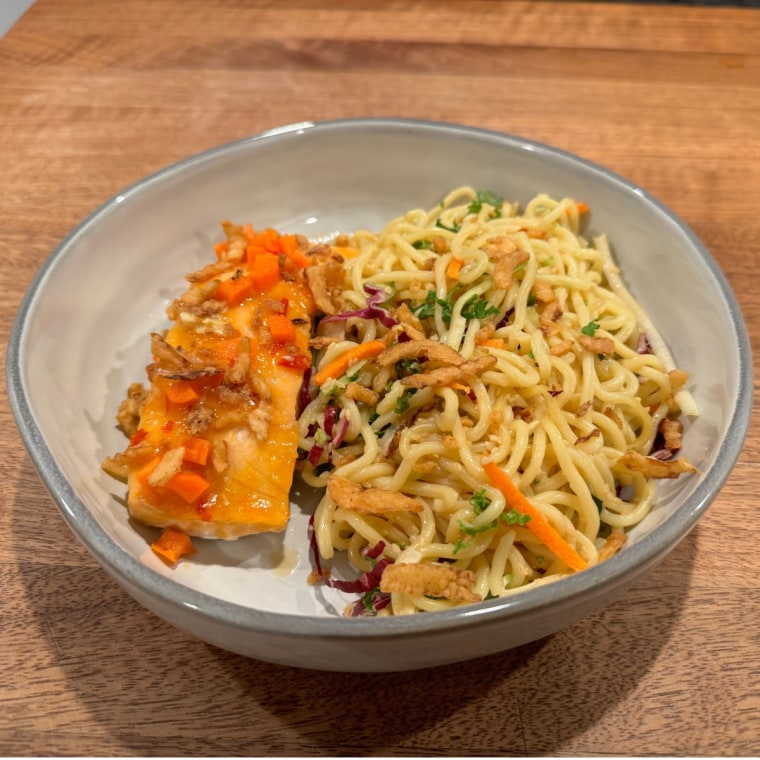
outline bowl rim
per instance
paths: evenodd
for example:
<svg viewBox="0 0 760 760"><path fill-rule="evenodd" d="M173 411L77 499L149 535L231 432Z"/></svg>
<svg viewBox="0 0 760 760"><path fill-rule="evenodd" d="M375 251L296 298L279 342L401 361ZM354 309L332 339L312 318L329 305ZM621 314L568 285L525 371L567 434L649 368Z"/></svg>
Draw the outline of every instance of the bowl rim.
<svg viewBox="0 0 760 760"><path fill-rule="evenodd" d="M11 409L23 443L33 464L72 532L112 577L138 588L142 594L212 621L256 633L309 638L316 636L345 640L382 638L446 631L474 621L484 623L531 614L540 608L569 603L589 593L593 596L648 567L689 533L725 483L739 456L748 429L752 405L753 371L749 338L741 311L725 276L703 243L677 215L639 186L594 161L538 141L475 126L420 119L382 118L350 118L289 124L217 146L168 165L124 188L89 214L61 240L37 271L21 302L9 338L6 356L6 380ZM595 174L637 196L678 227L715 280L731 316L732 335L736 343L739 392L725 436L717 452L710 479L703 478L685 502L652 532L601 565L524 593L439 612L411 616L359 618L330 617L263 611L226 601L188 587L155 572L119 546L96 521L59 468L36 422L25 391L21 363L27 338L25 326L55 266L91 227L150 185L159 184L196 165L211 162L226 154L253 150L257 144L331 131L361 132L365 130L427 132L495 142L511 149L529 150Z"/></svg>

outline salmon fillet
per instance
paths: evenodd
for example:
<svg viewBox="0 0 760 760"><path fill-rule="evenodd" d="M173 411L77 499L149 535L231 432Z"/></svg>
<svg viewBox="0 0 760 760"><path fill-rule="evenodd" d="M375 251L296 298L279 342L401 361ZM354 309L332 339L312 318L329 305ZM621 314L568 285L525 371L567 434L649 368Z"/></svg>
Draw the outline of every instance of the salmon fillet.
<svg viewBox="0 0 760 760"><path fill-rule="evenodd" d="M298 436L296 418L297 400L305 369L312 363L308 343L315 309L303 272L308 260L292 238L270 230L257 234L249 228L227 224L228 241L217 247L217 261L187 277L191 288L168 307L172 325L164 334L151 336L153 360L147 367L148 384L139 394L131 394L132 424L126 420L123 410L118 419L130 436L130 446L114 459L126 470L130 517L146 525L174 528L194 537L229 539L267 531L281 532L288 522L290 506L289 496L297 453Z"/></svg>

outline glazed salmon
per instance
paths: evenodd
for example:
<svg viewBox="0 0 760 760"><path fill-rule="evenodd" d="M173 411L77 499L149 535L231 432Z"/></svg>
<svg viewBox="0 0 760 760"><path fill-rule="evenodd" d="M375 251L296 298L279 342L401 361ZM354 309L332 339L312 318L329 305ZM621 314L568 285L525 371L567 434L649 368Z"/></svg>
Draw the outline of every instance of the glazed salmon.
<svg viewBox="0 0 760 760"><path fill-rule="evenodd" d="M289 496L297 453L296 406L304 372L312 362L308 344L315 307L303 273L309 261L296 237L224 223L228 239L216 247L217 261L187 276L191 287L169 306L170 330L151 336L152 361L147 368L148 385L133 385L117 417L130 438L129 447L106 463L106 469L127 478L129 513L134 519L146 525L173 528L191 536L230 539L261 532L284 530L289 517Z"/></svg>

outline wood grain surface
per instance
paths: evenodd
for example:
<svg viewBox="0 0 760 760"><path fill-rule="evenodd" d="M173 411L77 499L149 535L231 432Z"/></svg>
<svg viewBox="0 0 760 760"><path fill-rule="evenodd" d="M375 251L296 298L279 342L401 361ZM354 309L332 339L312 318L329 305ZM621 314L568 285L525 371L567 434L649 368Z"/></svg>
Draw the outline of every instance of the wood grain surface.
<svg viewBox="0 0 760 760"><path fill-rule="evenodd" d="M708 246L734 288L757 352L760 318L760 11L751 9L572 2L263 0L40 0L0 41L0 341L4 349L21 297L47 255L84 216L125 186L181 157L285 123L362 116L420 117L491 128L546 142L603 164L647 188L685 220ZM512 651L459 665L404 674L352 675L295 670L247 660L188 638L140 607L120 590L71 536L24 452L3 389L0 411L0 755L757 755L760 750L760 516L758 496L760 437L756 410L744 450L730 479L702 521L665 561L616 604L559 634Z"/></svg>

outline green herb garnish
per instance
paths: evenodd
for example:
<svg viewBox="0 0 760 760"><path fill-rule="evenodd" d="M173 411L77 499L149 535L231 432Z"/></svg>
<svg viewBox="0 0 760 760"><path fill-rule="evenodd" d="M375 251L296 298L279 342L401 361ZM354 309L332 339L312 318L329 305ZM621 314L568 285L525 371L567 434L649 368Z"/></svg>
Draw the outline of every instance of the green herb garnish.
<svg viewBox="0 0 760 760"><path fill-rule="evenodd" d="M481 297L475 296L465 304L461 311L462 316L467 319L482 319L499 312L498 308L494 306L488 306L487 300Z"/></svg>
<svg viewBox="0 0 760 760"><path fill-rule="evenodd" d="M473 493L469 500L475 514L479 515L491 504L491 500L486 495L485 489L481 489L480 491Z"/></svg>
<svg viewBox="0 0 760 760"><path fill-rule="evenodd" d="M600 326L599 322L597 320L593 320L581 328L581 333L588 336L593 337Z"/></svg>
<svg viewBox="0 0 760 760"><path fill-rule="evenodd" d="M487 190L485 191L478 191L475 199L471 201L466 212L472 214L476 214L480 212L484 204L490 205L494 210L493 217L498 218L502 216L501 207L505 200L491 191Z"/></svg>

